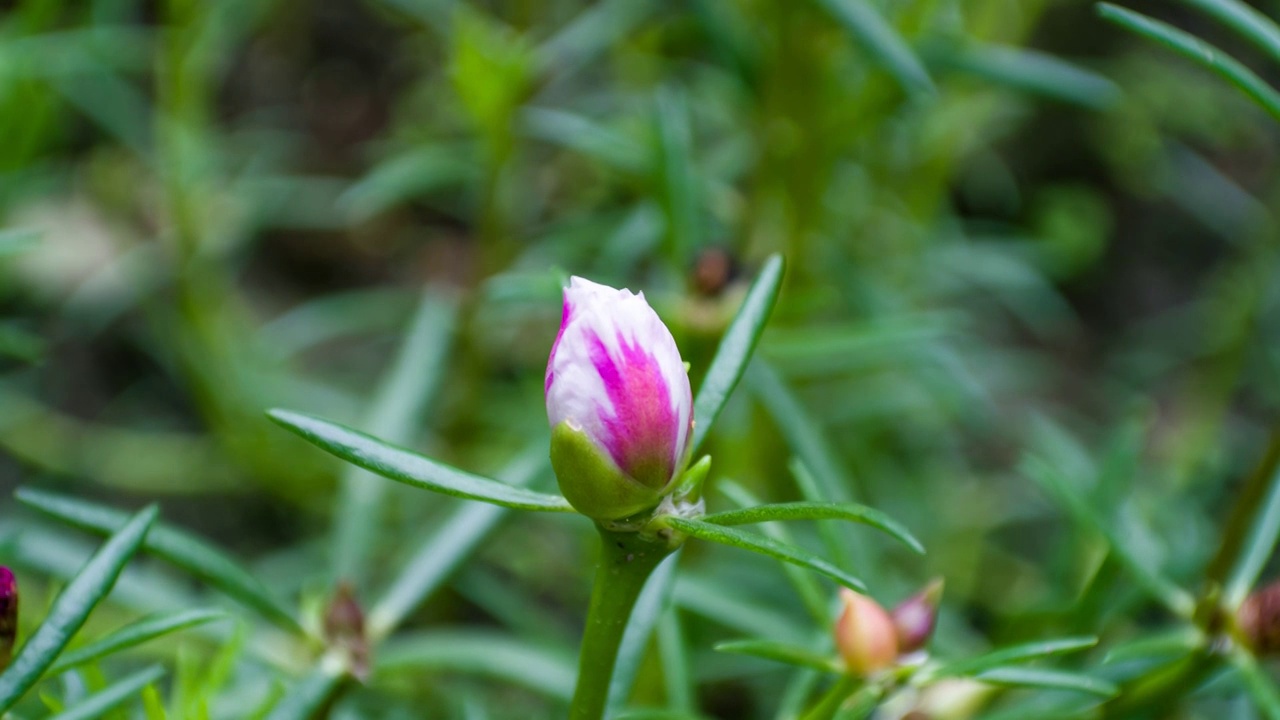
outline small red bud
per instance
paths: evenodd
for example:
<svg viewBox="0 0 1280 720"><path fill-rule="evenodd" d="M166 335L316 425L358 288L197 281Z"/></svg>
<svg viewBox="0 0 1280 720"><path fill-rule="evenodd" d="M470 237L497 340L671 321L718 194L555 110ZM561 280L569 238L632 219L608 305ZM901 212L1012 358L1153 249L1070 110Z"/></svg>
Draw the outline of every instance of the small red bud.
<svg viewBox="0 0 1280 720"><path fill-rule="evenodd" d="M898 655L898 643L893 622L888 613L875 600L845 588L840 591L843 610L834 627L836 645L849 673L856 676L865 676L893 665Z"/></svg>
<svg viewBox="0 0 1280 720"><path fill-rule="evenodd" d="M7 667L11 658L18 628L18 615L19 597L16 579L12 572L6 567L0 566L0 672Z"/></svg>
<svg viewBox="0 0 1280 720"><path fill-rule="evenodd" d="M1280 650L1280 582L1276 582L1252 593L1241 606L1237 613L1237 625L1245 640L1253 651L1260 655L1273 654Z"/></svg>
<svg viewBox="0 0 1280 720"><path fill-rule="evenodd" d="M895 607L891 614L897 635L899 650L904 653L913 652L922 648L928 643L936 625L937 615L944 584L940 577L929 582L924 588Z"/></svg>
<svg viewBox="0 0 1280 720"><path fill-rule="evenodd" d="M340 648L346 652L348 660L348 669L352 676L362 681L367 679L370 669L369 646L365 631L364 613L351 584L344 581L339 584L324 616L324 631L326 639L330 646Z"/></svg>

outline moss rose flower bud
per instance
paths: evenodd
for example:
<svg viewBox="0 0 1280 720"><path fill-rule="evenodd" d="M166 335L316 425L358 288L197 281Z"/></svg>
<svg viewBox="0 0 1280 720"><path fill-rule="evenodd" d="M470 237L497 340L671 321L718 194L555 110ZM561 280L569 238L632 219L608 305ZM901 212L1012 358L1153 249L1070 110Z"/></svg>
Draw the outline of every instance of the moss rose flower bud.
<svg viewBox="0 0 1280 720"><path fill-rule="evenodd" d="M551 351L545 378L545 397L552 434L551 459L562 493L579 512L598 520L621 519L657 504L686 464L692 424L692 396L688 376L671 333L641 295L574 277L565 292L561 327Z"/></svg>
<svg viewBox="0 0 1280 720"><path fill-rule="evenodd" d="M943 589L943 582L940 578L932 581L916 594L906 599L892 610L891 615L896 629L900 653L913 652L922 648L927 644L934 630Z"/></svg>
<svg viewBox="0 0 1280 720"><path fill-rule="evenodd" d="M18 627L18 604L19 598L16 580L12 572L6 567L0 566L0 670L4 669L10 661Z"/></svg>
<svg viewBox="0 0 1280 720"><path fill-rule="evenodd" d="M836 645L849 673L856 676L865 676L892 666L897 659L899 652L896 627L888 612L873 599L843 587L840 592L843 610L834 627Z"/></svg>

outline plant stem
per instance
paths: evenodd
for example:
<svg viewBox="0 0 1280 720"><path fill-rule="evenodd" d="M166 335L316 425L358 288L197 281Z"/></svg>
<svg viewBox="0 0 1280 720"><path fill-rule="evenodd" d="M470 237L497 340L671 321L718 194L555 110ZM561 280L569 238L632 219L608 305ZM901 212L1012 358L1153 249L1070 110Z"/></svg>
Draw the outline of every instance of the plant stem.
<svg viewBox="0 0 1280 720"><path fill-rule="evenodd" d="M862 687L861 680L849 675L842 675L804 716L802 720L830 720L840 708L846 700Z"/></svg>
<svg viewBox="0 0 1280 720"><path fill-rule="evenodd" d="M619 533L597 526L601 537L601 547L579 660L579 674L570 713L571 720L603 720L610 684L619 646L636 600L652 572L675 548L660 540L654 541L641 538L637 532Z"/></svg>

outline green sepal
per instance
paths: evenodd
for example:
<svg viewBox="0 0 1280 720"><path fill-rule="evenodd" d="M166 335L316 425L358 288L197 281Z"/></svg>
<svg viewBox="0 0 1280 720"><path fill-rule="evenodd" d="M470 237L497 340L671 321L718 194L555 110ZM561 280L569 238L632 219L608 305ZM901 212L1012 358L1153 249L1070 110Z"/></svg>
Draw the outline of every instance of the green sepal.
<svg viewBox="0 0 1280 720"><path fill-rule="evenodd" d="M711 459L710 455L705 455L684 471L675 485L676 489L673 494L680 500L688 502L695 502L702 498L703 485L711 467Z"/></svg>
<svg viewBox="0 0 1280 720"><path fill-rule="evenodd" d="M629 517L658 504L667 488L651 488L636 481L621 471L581 428L575 428L566 420L552 428L550 458L562 494L577 511L595 520L616 520Z"/></svg>

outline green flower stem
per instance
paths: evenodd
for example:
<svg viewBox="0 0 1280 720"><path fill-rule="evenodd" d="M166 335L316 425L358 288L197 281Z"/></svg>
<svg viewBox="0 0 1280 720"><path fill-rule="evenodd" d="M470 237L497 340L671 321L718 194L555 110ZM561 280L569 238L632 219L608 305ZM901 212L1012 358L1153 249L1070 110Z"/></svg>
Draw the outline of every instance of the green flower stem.
<svg viewBox="0 0 1280 720"><path fill-rule="evenodd" d="M578 680L570 712L570 720L602 720L619 646L636 600L652 572L675 548L665 541L644 539L636 532L615 532L597 525L602 542L580 655Z"/></svg>

